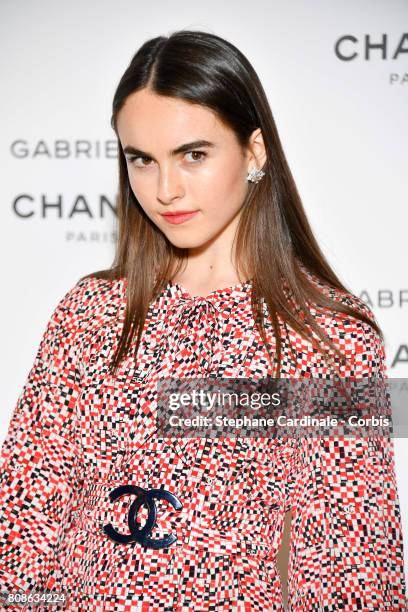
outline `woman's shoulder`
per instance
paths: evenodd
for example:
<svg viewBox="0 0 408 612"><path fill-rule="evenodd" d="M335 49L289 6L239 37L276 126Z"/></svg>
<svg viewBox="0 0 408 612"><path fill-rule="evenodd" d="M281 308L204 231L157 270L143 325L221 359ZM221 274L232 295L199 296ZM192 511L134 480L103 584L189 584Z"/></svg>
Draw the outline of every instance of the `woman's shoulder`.
<svg viewBox="0 0 408 612"><path fill-rule="evenodd" d="M381 328L373 311L367 303L351 291L335 288L313 275L312 280L322 293L338 304L349 307L356 313L365 316L367 320L363 320L349 312L340 312L333 307L323 305L309 304L309 311L316 322L347 358L348 365L342 370L344 375L365 376L380 374L384 374L386 370L384 341ZM371 323L375 323L381 331L380 335ZM333 351L328 351L335 357Z"/></svg>
<svg viewBox="0 0 408 612"><path fill-rule="evenodd" d="M78 320L92 320L102 322L106 318L117 316L120 309L124 304L125 288L126 282L124 278L110 278L102 271L92 273L81 277L69 288L59 301L53 313L53 319Z"/></svg>
<svg viewBox="0 0 408 612"><path fill-rule="evenodd" d="M376 318L374 313L364 300L348 290L334 287L310 271L306 271L307 277L323 295L340 304L350 307L355 311L369 318L371 321L376 322ZM315 304L310 304L310 310L314 315L321 316L324 320L332 321L341 327L342 324L349 325L355 323L359 323L360 319L350 314L339 312L333 308L325 307L319 307Z"/></svg>

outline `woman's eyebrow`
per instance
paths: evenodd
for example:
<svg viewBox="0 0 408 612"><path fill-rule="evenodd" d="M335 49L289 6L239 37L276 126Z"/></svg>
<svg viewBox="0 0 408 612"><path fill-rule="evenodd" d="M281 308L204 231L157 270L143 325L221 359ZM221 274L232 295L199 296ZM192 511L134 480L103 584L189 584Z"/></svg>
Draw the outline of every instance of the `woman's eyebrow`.
<svg viewBox="0 0 408 612"><path fill-rule="evenodd" d="M206 140L201 139L199 140L193 141L182 145L173 150L169 151L170 156L175 156L181 153L183 153L195 148L204 147L213 147L216 145L214 143ZM154 157L150 153L137 149L130 145L124 146L123 153L126 154L130 154L138 156L142 156L152 158Z"/></svg>

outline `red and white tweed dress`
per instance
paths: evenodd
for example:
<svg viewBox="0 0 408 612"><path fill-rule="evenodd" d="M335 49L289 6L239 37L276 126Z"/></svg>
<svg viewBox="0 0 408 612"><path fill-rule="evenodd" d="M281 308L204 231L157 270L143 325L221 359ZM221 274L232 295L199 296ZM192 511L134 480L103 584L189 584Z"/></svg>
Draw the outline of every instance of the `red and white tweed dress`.
<svg viewBox="0 0 408 612"><path fill-rule="evenodd" d="M253 320L250 305L251 281L193 298L178 284L169 282L158 298L151 303L142 338L137 369L129 355L115 379L107 371L124 319L126 280L82 279L62 298L50 318L32 368L16 405L2 449L0 503L0 591L37 590L66 591L68 610L100 611L169 610L224 611L243 610L283 610L281 584L275 557L281 540L285 510L293 508L289 576L289 609L294 612L353 610L406 611L400 510L395 478L393 441L376 438L258 438L180 439L155 436L155 396L158 377L203 377L210 372L220 377L258 378L272 374ZM110 523L121 533L128 534L128 513L134 494L112 502L108 495L115 487L130 484L150 489L163 487L183 502L181 511L162 500L156 502L157 516L151 536L156 539L174 533L178 539L166 548L146 548L137 542L116 543L104 533L103 526ZM328 312L316 314L316 319L350 357L342 375L358 377L386 376L383 344L369 325ZM310 344L284 326L282 377L325 377L328 368ZM337 295L373 316L368 307L357 297ZM148 514L142 505L138 516L141 526ZM296 364L289 348L289 338L296 349Z"/></svg>

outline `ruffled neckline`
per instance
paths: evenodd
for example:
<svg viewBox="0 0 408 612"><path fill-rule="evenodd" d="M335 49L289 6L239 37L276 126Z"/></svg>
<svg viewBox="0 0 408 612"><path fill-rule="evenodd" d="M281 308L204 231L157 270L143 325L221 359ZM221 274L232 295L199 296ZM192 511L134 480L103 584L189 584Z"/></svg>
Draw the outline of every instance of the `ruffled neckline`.
<svg viewBox="0 0 408 612"><path fill-rule="evenodd" d="M172 297L181 298L188 301L201 302L209 301L214 302L219 301L227 297L243 297L250 291L252 284L251 278L249 280L226 287L225 288L215 289L205 296L192 296L187 289L177 282L169 280L166 288Z"/></svg>

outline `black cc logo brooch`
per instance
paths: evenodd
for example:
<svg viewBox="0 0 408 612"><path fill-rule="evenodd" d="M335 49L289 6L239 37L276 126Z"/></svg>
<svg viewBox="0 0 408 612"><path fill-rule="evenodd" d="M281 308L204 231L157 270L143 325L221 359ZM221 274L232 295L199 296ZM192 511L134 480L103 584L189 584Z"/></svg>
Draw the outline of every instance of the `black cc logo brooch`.
<svg viewBox="0 0 408 612"><path fill-rule="evenodd" d="M164 548L169 546L177 540L177 536L173 534L161 539L154 539L149 536L156 522L157 512L157 508L154 500L165 499L177 510L181 509L182 505L178 498L169 491L164 489L162 484L160 489L153 488L148 490L142 488L135 485L121 485L112 490L109 495L111 501L115 501L126 494L135 494L137 497L132 503L129 509L127 522L131 534L123 534L117 531L110 523L103 526L103 532L114 541L120 543L125 543L138 542L143 545L145 549L148 547L155 549ZM148 511L148 515L145 525L141 529L137 522L137 515L142 504L146 506Z"/></svg>

